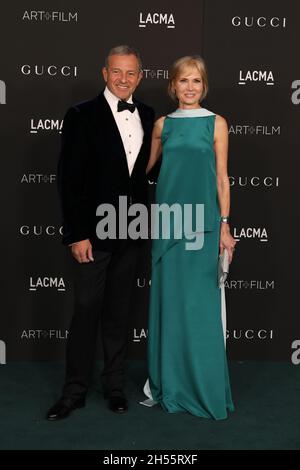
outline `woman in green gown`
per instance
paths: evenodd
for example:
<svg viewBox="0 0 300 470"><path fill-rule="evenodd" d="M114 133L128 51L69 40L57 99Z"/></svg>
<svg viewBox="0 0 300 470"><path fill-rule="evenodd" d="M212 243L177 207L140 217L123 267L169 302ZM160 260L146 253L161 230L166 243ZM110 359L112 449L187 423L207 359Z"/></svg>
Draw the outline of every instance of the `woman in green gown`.
<svg viewBox="0 0 300 470"><path fill-rule="evenodd" d="M198 417L218 419L226 419L228 410L233 411L221 316L221 296L218 284L218 255L227 249L230 263L233 255L235 241L231 235L228 221L230 205L230 191L227 169L228 129L225 119L201 107L200 103L207 93L208 85L204 61L198 56L185 56L174 63L169 84L169 94L178 102L178 109L171 114L161 118L156 122L153 134L152 149L147 171L152 168L162 152L162 162L156 189L156 204L194 204L204 204L204 243L201 249L186 249L186 238L171 237L167 240L160 236L152 242L152 271L148 339L149 386L147 395L170 413L186 411Z"/></svg>

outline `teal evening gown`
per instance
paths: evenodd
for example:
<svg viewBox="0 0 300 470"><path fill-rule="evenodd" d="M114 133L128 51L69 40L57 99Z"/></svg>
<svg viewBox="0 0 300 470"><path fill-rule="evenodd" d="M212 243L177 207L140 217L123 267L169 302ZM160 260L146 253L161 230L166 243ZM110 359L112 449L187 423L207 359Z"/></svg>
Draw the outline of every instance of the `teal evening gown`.
<svg viewBox="0 0 300 470"><path fill-rule="evenodd" d="M162 163L156 189L156 204L204 204L204 246L198 250L186 250L186 238L154 239L152 246L152 270L148 338L148 354L150 397L170 413L187 412L199 417L218 419L226 419L228 410L234 411L231 395L221 316L221 295L217 280L219 247L220 215L217 195L215 153L213 145L214 137L215 114L203 108L188 110L179 109L165 118L162 134Z"/></svg>

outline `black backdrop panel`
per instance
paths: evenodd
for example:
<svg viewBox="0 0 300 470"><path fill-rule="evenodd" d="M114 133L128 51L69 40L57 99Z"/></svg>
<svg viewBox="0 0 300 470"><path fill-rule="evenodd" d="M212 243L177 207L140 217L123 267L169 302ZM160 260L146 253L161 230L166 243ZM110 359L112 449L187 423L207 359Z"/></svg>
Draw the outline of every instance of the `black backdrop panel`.
<svg viewBox="0 0 300 470"><path fill-rule="evenodd" d="M299 66L293 58L297 55L296 46L299 27L299 7L296 2L265 1L261 2L241 2L236 0L223 2L213 1L205 2L203 53L209 67L211 91L208 101L209 106L227 118L230 135L229 171L232 185L232 217L234 234L239 240L227 290L228 308L228 350L231 357L242 359L289 359L291 352L291 343L299 331L299 322L292 306L296 299L296 268L288 261L293 260L296 242L296 199L291 194L291 188L296 185L295 171L298 165L295 159L295 118L299 110L291 101L291 84L299 74Z"/></svg>
<svg viewBox="0 0 300 470"><path fill-rule="evenodd" d="M139 49L143 60L144 78L137 92L137 97L153 106L158 117L175 108L166 93L169 67L176 58L188 54L202 54L208 63L210 91L204 106L224 116L228 122L230 138L229 169L232 192L232 230L239 241L227 286L228 356L235 359L290 360L292 341L299 339L300 322L296 307L298 250L297 245L297 200L300 75L298 56L300 6L297 2L218 0L192 1L185 5L177 1L132 1L128 4L72 1L41 2L12 0L2 7L0 21L0 38L3 49L0 66L0 144L3 167L1 186L2 216L2 256L3 272L0 329L1 352L6 344L7 360L55 360L63 357L73 301L71 258L60 242L61 221L56 186L56 170L60 141L60 131L65 110L72 104L95 96L104 85L100 72L107 52L114 44L127 43ZM132 307L129 354L133 358L146 358L147 317L150 277L150 244L146 244L141 254ZM153 196L155 184L151 178L148 189Z"/></svg>

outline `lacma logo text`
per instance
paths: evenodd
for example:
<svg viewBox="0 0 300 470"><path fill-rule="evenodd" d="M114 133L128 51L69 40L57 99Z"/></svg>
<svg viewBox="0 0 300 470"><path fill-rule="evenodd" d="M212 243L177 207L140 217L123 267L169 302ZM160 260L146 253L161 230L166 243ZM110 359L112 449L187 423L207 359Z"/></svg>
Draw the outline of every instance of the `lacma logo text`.
<svg viewBox="0 0 300 470"><path fill-rule="evenodd" d="M257 239L262 242L266 242L268 241L268 237L266 228L256 227L249 227L238 229L234 227L233 232L233 234L234 238L238 241L243 238L253 239Z"/></svg>
<svg viewBox="0 0 300 470"><path fill-rule="evenodd" d="M144 329L143 328L138 330L139 329L134 328L133 342L139 342L143 339L144 340L147 338L148 334L148 330Z"/></svg>
<svg viewBox="0 0 300 470"><path fill-rule="evenodd" d="M175 22L173 14L163 13L149 13L143 14L145 13L140 12L139 21L139 26L140 28L144 28L148 25L163 25L167 27L168 29L172 28L173 30L175 27Z"/></svg>
<svg viewBox="0 0 300 470"><path fill-rule="evenodd" d="M58 278L59 277L38 277L36 278L30 277L30 283L29 290L32 291L37 291L38 288L53 288L57 289L58 292L65 291L66 289L64 281L62 277Z"/></svg>
<svg viewBox="0 0 300 470"><path fill-rule="evenodd" d="M274 85L274 77L272 71L268 71L254 70L253 71L249 70L245 72L241 70L239 72L239 85L244 85L248 83L257 82L263 83L267 85Z"/></svg>
<svg viewBox="0 0 300 470"><path fill-rule="evenodd" d="M32 118L31 120L30 118L30 133L35 134L36 134L41 131L55 131L59 133L61 133L62 128L63 124L63 120L57 119L37 119Z"/></svg>

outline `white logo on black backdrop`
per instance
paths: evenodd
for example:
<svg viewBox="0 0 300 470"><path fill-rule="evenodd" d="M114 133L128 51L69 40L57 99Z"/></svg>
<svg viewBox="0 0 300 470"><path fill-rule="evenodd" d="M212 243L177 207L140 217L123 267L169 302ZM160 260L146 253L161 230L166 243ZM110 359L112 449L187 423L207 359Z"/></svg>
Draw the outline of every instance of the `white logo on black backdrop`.
<svg viewBox="0 0 300 470"><path fill-rule="evenodd" d="M142 328L143 329L138 329L134 328L133 333L133 342L140 342L142 340L146 340L146 339L148 335L148 331L146 328L146 330Z"/></svg>
<svg viewBox="0 0 300 470"><path fill-rule="evenodd" d="M33 174L29 173L27 174L23 174L21 178L21 183L34 184L39 184L43 183L50 184L54 183L56 180L56 174ZM29 225L25 227L29 228Z"/></svg>
<svg viewBox="0 0 300 470"><path fill-rule="evenodd" d="M167 69L143 69L143 77L147 79L163 79L168 80L169 78L169 70Z"/></svg>
<svg viewBox="0 0 300 470"><path fill-rule="evenodd" d="M169 29L173 29L175 28L175 24L174 15L170 13L146 13L140 12L139 15L139 26L140 28L144 28L150 25L158 25L163 26Z"/></svg>
<svg viewBox="0 0 300 470"><path fill-rule="evenodd" d="M57 22L78 22L78 12L51 11L43 11L27 10L23 12L22 21L36 21Z"/></svg>
<svg viewBox="0 0 300 470"><path fill-rule="evenodd" d="M266 228L256 227L250 227L238 229L235 227L233 230L233 237L238 241L240 241L240 239L256 239L262 242L266 242L268 241L268 237Z"/></svg>
<svg viewBox="0 0 300 470"><path fill-rule="evenodd" d="M300 340L294 340L292 343L291 348L296 350L292 353L291 360L294 365L299 365L300 363Z"/></svg>
<svg viewBox="0 0 300 470"><path fill-rule="evenodd" d="M0 104L6 104L6 85L4 81L0 80Z"/></svg>
<svg viewBox="0 0 300 470"><path fill-rule="evenodd" d="M281 131L281 126L265 125L260 124L260 125L256 124L252 125L248 124L236 124L234 125L230 125L229 130L229 134L234 135L256 135L263 135L267 136L280 135Z"/></svg>
<svg viewBox="0 0 300 470"><path fill-rule="evenodd" d="M151 280L146 280L146 278L137 278L137 287L141 288L148 287L151 285Z"/></svg>
<svg viewBox="0 0 300 470"><path fill-rule="evenodd" d="M34 120L36 119L32 118L30 120L30 133L35 134L42 131L55 131L61 134L61 130L63 125L63 120L57 119L52 119L48 118L44 119L40 119Z"/></svg>
<svg viewBox="0 0 300 470"><path fill-rule="evenodd" d="M34 65L24 64L21 68L21 74L28 76L48 76L55 77L53 76L72 77L77 77L78 71L78 67L76 66L65 65L61 66L53 65Z"/></svg>
<svg viewBox="0 0 300 470"><path fill-rule="evenodd" d="M229 176L230 186L233 187L243 187L250 188L265 187L270 188L279 187L279 177L277 176Z"/></svg>
<svg viewBox="0 0 300 470"><path fill-rule="evenodd" d="M241 340L245 339L246 340L265 340L269 339L272 340L273 338L273 330L259 329L260 330L251 329L243 330L239 330L233 329L235 330L227 330L226 334L226 338L228 339Z"/></svg>
<svg viewBox="0 0 300 470"><path fill-rule="evenodd" d="M264 29L273 28L286 28L286 17L268 17L262 16L258 17L250 16L243 17L239 16L236 16L232 18L231 22L234 27L249 28L266 28Z"/></svg>
<svg viewBox="0 0 300 470"><path fill-rule="evenodd" d="M275 281L273 280L235 280L231 279L227 281L225 281L225 286L227 289L234 290L255 290L259 291L270 290L274 290L275 288Z"/></svg>
<svg viewBox="0 0 300 470"><path fill-rule="evenodd" d="M267 290L275 290L275 280L235 280L231 279L225 282L225 287L231 290L256 290L260 291ZM146 278L137 278L137 287L142 288L149 287L151 284L151 279L146 281Z"/></svg>
<svg viewBox="0 0 300 470"><path fill-rule="evenodd" d="M238 83L239 85L243 85L251 83L256 83L258 82L262 84L269 85L274 85L274 77L272 71L250 70L245 71L241 70L239 72L239 79Z"/></svg>
<svg viewBox="0 0 300 470"><path fill-rule="evenodd" d="M27 330L23 330L20 336L21 336L22 341L23 339L30 340L39 340L43 339L52 340L66 340L68 336L68 330L60 330L52 329L48 330L42 329L29 329Z"/></svg>
<svg viewBox="0 0 300 470"><path fill-rule="evenodd" d="M44 277L35 277L37 278L30 277L29 282L29 291L37 291L37 289L41 288L45 289L46 288L56 289L59 292L65 291L66 289L64 281L65 280L61 277L51 277L46 276Z"/></svg>
<svg viewBox="0 0 300 470"><path fill-rule="evenodd" d="M60 235L60 237L63 233L63 226L61 226L57 227L53 225L43 226L45 225L38 225L40 226L34 225L22 225L19 230L20 234L23 236L31 236L29 235L38 236L51 236Z"/></svg>
<svg viewBox="0 0 300 470"><path fill-rule="evenodd" d="M293 90L296 90L292 93L291 98L292 102L294 105L298 105L300 102L300 80L294 80L291 86Z"/></svg>
<svg viewBox="0 0 300 470"><path fill-rule="evenodd" d="M4 341L2 340L0 340L0 364L4 365L5 363L6 365L6 345Z"/></svg>

